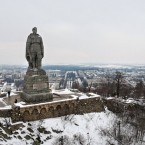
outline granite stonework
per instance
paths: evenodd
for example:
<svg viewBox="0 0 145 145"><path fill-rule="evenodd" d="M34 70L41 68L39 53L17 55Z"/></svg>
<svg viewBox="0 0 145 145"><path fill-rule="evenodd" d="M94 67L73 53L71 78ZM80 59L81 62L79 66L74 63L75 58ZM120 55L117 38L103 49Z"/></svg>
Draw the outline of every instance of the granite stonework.
<svg viewBox="0 0 145 145"><path fill-rule="evenodd" d="M26 58L29 64L28 69L24 78L24 86L23 91L21 94L21 98L23 99L27 102L33 102L31 103L37 102L41 102L48 101L52 100L53 96L49 89L49 84L48 77L46 73L41 67L42 67L41 63L42 59L44 56L44 48L42 38L38 33L37 35L37 29L35 26L32 30L33 33L30 34L27 39L26 46Z"/></svg>
<svg viewBox="0 0 145 145"><path fill-rule="evenodd" d="M23 94L22 92L21 97L27 102L40 102L53 100L51 99L53 98L52 93L50 93L49 86L49 84L48 77L46 73L43 69L28 69L28 70L25 77L24 78L24 83Z"/></svg>

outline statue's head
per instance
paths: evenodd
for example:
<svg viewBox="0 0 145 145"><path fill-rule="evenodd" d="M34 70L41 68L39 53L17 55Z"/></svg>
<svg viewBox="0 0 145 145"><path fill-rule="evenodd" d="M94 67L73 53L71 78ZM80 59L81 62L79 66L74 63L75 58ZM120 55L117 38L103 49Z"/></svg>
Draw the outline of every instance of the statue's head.
<svg viewBox="0 0 145 145"><path fill-rule="evenodd" d="M37 34L37 27L35 27L33 28L32 29L33 34Z"/></svg>

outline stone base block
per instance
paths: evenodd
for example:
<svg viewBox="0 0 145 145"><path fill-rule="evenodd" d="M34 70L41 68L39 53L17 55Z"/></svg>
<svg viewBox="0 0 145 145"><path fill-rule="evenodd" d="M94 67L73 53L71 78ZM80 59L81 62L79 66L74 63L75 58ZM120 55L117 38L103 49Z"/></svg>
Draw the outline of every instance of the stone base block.
<svg viewBox="0 0 145 145"><path fill-rule="evenodd" d="M24 101L29 102L35 103L38 102L44 102L53 100L53 94L49 92L50 93L46 93L32 94L28 94L24 92L22 92L21 95L21 97Z"/></svg>

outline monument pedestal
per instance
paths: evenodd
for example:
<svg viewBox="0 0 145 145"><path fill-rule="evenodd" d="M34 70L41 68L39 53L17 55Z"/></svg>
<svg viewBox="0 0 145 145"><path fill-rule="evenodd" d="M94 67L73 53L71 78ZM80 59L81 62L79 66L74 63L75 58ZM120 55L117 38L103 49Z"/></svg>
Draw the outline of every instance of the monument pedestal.
<svg viewBox="0 0 145 145"><path fill-rule="evenodd" d="M22 99L23 99L27 102L40 102L49 101L53 99L53 96L51 92L50 94L49 85L48 76L47 76L45 71L42 69L28 69L28 70L25 77L24 78L24 86L23 93L21 95Z"/></svg>

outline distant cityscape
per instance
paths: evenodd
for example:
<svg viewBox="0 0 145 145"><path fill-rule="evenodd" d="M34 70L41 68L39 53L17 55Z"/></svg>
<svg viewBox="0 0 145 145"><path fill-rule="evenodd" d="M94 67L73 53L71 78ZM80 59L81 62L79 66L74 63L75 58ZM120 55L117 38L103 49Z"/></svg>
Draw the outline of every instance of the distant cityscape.
<svg viewBox="0 0 145 145"><path fill-rule="evenodd" d="M49 84L51 89L66 89L64 88L73 89L77 89L81 91L86 91L84 92L90 91L99 92L98 87L102 84L103 84L106 78L106 76L110 75L110 77L114 77L116 72L121 72L123 76L125 79L125 83L130 85L133 87L135 87L137 83L141 81L144 83L145 81L145 65L102 65L97 65L50 65L46 65L43 67L47 73L49 77ZM22 91L23 89L23 82L25 74L27 70L27 67L18 65L1 65L0 68L0 86L1 92L6 92L9 90L18 91Z"/></svg>

